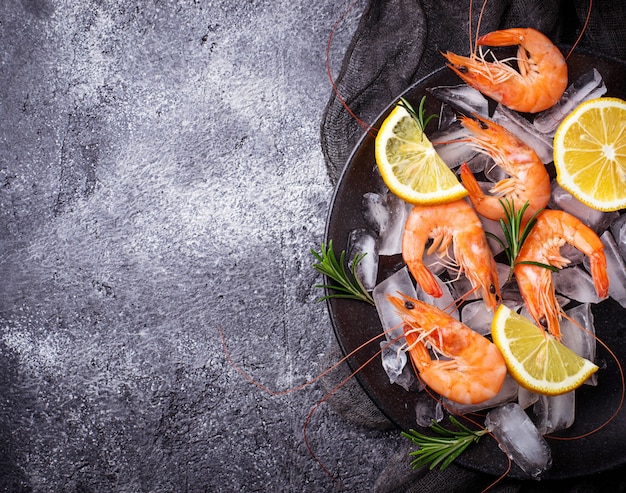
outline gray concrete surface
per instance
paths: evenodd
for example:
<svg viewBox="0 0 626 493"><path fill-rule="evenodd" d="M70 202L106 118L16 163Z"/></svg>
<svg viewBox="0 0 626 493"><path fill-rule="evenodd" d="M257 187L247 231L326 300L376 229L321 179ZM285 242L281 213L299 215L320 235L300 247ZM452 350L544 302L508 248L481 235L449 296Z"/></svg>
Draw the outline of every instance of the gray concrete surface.
<svg viewBox="0 0 626 493"><path fill-rule="evenodd" d="M15 0L0 3L0 127L0 492L329 491L334 485L305 450L302 429L307 412L324 393L318 385L285 396L269 396L247 382L227 364L217 330L221 327L234 359L262 383L277 390L292 387L315 375L334 339L324 304L317 304L316 276L308 250L321 242L332 191L319 146L319 123L330 92L324 59L327 37L349 2L265 0L134 0ZM329 469L338 474L348 491L369 491L385 462L400 446L398 433L371 431L348 422L323 405L309 427L310 442ZM330 57L335 74L363 7L359 3L335 35Z"/></svg>

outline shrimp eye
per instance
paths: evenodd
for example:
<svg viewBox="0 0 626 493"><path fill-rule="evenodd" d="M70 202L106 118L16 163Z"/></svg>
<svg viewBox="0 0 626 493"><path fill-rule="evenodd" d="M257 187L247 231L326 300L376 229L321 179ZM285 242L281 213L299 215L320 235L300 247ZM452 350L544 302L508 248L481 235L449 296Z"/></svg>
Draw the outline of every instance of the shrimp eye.
<svg viewBox="0 0 626 493"><path fill-rule="evenodd" d="M488 124L484 122L479 120L479 122L478 123L481 129L486 130L490 127L489 126Z"/></svg>
<svg viewBox="0 0 626 493"><path fill-rule="evenodd" d="M489 287L489 292L492 294L496 294L496 289L494 285L492 283Z"/></svg>
<svg viewBox="0 0 626 493"><path fill-rule="evenodd" d="M405 301L404 303L404 307L409 310L411 310L415 308L415 304L411 301Z"/></svg>
<svg viewBox="0 0 626 493"><path fill-rule="evenodd" d="M468 69L466 66L457 66L458 71L465 74L466 72L467 74L469 70Z"/></svg>

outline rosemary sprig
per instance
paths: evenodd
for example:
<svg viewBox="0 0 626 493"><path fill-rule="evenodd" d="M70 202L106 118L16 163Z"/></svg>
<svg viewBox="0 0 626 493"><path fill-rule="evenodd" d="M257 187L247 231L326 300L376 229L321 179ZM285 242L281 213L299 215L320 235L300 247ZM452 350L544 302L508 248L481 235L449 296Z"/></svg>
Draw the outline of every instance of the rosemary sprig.
<svg viewBox="0 0 626 493"><path fill-rule="evenodd" d="M437 118L437 115L433 114L425 118L424 106L426 98L426 96L423 96L420 101L417 112L413 107L405 98L401 97L397 105L402 107L407 110L407 111L416 122L421 132L422 140L424 135L424 131L429 122L434 118Z"/></svg>
<svg viewBox="0 0 626 493"><path fill-rule="evenodd" d="M522 218L529 205L528 200L519 211L515 211L514 200L500 199L499 201L503 208L505 213L505 219L500 219L500 224L503 231L506 243L492 233L489 232L485 233L501 244L507 257L511 270L518 263L535 265L546 268L553 271L559 271L556 267L545 263L530 261L523 261L517 262L517 258L520 252L522 246L536 222L537 215L544 209L537 210L528 221L524 227L522 227Z"/></svg>
<svg viewBox="0 0 626 493"><path fill-rule="evenodd" d="M311 253L319 263L314 263L313 268L338 283L338 285L317 284L313 287L333 289L336 292L322 297L317 301L322 301L331 298L344 298L360 300L375 306L373 298L364 287L356 274L356 268L366 254L361 252L355 256L351 263L351 278L345 267L345 251L341 252L340 257L338 262L333 250L332 241L330 239L327 249L324 243L322 243L320 252L311 249Z"/></svg>
<svg viewBox="0 0 626 493"><path fill-rule="evenodd" d="M459 431L452 431L445 428L433 420L433 424L429 427L439 436L430 436L422 434L412 429L401 434L418 445L418 449L409 454L415 458L411 461L411 466L415 469L425 465L430 464L429 470L431 470L438 466L442 471L473 443L478 442L481 437L489 432L486 430L472 431L457 420L453 416L449 416L449 420Z"/></svg>

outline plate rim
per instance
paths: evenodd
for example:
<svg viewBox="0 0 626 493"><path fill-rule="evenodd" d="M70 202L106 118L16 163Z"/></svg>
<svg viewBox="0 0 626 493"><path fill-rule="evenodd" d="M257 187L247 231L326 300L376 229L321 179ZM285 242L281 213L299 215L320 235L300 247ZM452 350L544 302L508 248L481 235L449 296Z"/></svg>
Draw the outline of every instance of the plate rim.
<svg viewBox="0 0 626 493"><path fill-rule="evenodd" d="M370 136L367 131L364 131L352 149L343 167L335 185L327 215L324 232L324 241L327 245L330 240L331 223L335 213L335 208L345 179L354 164L355 157ZM411 84L394 98L375 118L372 125L378 124L392 110L399 98L414 91L428 80L448 70L447 65L443 65ZM575 473L545 478L550 480L572 479L610 471L626 465L626 451L621 460L609 465L603 469L596 469L592 471L581 470ZM618 65L626 74L626 61L591 50L579 49L571 56L578 57L591 57L600 59L608 63ZM338 323L333 306L333 300L326 298L326 306L336 340L344 357L348 353L339 334ZM389 415L378 403L378 399L372 396L371 391L363 382L361 377L357 372L356 380L365 394L388 420L398 429L403 429L398 424L396 419ZM454 462L465 468L490 475L497 475L498 473L488 467L481 468L470 462L464 461L462 455ZM518 479L529 479L522 473L515 473L515 463L514 468L507 477ZM326 296L333 293L328 286L323 289ZM357 370L348 358L347 363L353 371Z"/></svg>

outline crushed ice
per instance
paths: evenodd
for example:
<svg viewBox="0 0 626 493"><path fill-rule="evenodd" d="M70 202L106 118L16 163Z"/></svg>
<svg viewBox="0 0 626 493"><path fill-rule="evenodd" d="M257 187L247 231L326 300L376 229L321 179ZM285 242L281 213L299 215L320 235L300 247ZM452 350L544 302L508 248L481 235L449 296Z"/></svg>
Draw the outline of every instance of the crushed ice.
<svg viewBox="0 0 626 493"><path fill-rule="evenodd" d="M386 340L380 343L382 364L391 382L409 389L416 379L407 363L402 321L386 298L388 294L404 293L450 311L471 288L466 278L449 269L438 255L424 256L425 263L437 277L445 296L439 299L430 297L416 286L405 265L376 285L380 258L401 254L404 225L412 207L387 190L375 165L372 191L363 195L363 216L368 229L356 230L350 234L350 258L357 253L367 253L358 270L358 276L373 295ZM498 104L490 117L488 102L481 94L465 85L432 88L427 90L442 102L438 130L429 136L438 153L452 170L466 162L474 174L480 174L491 181L481 183L486 190L505 176L489 156L476 150L468 141L469 133L459 122L456 113L475 113L491 119L514 133L535 150L544 164L552 161L552 139L556 129L566 115L581 102L604 94L607 90L600 75L594 68L571 84L556 106L539 114L530 122L518 114ZM500 393L490 401L474 406L465 406L445 399L435 400L426 393L417 394L415 405L416 425L426 427L443 419L443 407L460 414L490 409L485 421L486 428L494 433L505 452L529 476L536 479L552 465L551 451L542 435L565 429L575 420L575 391L559 396L538 395L520 386L508 375ZM560 253L572 261L570 266L553 274L559 305L569 308L561 322L562 342L579 355L591 361L596 360L596 342L592 304L600 302L588 271L588 259L573 246L565 244ZM549 208L561 209L575 216L601 236L607 257L610 285L609 295L626 308L626 215L594 210L576 199L553 180ZM479 301L465 300L460 311L452 310L452 314L478 333L489 336L492 316ZM509 266L498 264L503 303L530 318L514 282L508 282ZM504 239L502 229L498 222L481 219L485 231ZM502 253L502 244L489 237L489 243L495 255ZM595 373L584 383L596 386L597 377Z"/></svg>
<svg viewBox="0 0 626 493"><path fill-rule="evenodd" d="M485 426L497 439L500 447L526 474L535 479L539 479L542 473L550 468L552 463L551 449L539 431L526 412L516 403L508 403L489 412L486 417Z"/></svg>

